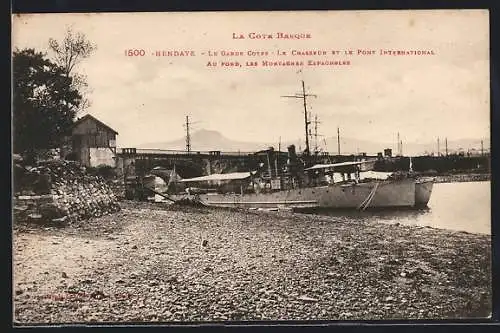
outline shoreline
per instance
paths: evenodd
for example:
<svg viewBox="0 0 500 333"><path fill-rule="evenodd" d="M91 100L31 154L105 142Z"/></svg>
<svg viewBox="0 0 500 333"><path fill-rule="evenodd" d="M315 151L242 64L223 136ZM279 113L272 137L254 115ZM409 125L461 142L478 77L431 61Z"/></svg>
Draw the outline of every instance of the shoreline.
<svg viewBox="0 0 500 333"><path fill-rule="evenodd" d="M122 202L122 211L61 229L15 225L13 239L15 323L41 323L154 321L158 322L252 320L365 320L388 319L447 319L465 317L487 317L491 310L491 289L490 236L423 227L387 224L377 222L355 223L347 217L315 216L285 212L240 211L201 207L164 206L151 203Z"/></svg>
<svg viewBox="0 0 500 333"><path fill-rule="evenodd" d="M451 183L468 182L491 181L491 174L474 174L468 173L466 174L453 174L433 175L429 177L435 177L435 183Z"/></svg>

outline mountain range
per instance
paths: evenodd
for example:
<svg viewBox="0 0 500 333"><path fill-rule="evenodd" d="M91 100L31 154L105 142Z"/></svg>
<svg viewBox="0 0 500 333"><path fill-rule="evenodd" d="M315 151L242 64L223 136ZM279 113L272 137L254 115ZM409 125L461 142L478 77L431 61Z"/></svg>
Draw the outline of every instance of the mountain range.
<svg viewBox="0 0 500 333"><path fill-rule="evenodd" d="M278 142L252 142L232 140L217 131L201 129L190 135L191 151L223 151L230 152L253 152L266 149L272 146L278 150ZM392 148L394 155L397 151L396 143L380 142L376 142L345 137L341 137L340 144L342 154L352 154L364 152L370 155L381 152L386 148ZM437 141L433 142L417 143L409 143L403 142L403 155L420 155L437 151ZM451 153L461 149L466 152L474 149L480 152L481 148L481 139L462 139L460 140L448 141L448 152ZM150 148L172 150L186 150L186 141L184 137L173 141L156 142L141 144L136 148ZM328 137L321 140L320 149L335 153L337 152L337 137ZM293 142L281 142L281 150L285 151L290 144L295 144L298 151L305 148L305 143ZM443 139L440 143L440 151L445 154L445 143ZM489 147L489 139L484 139L484 148L486 152ZM310 145L312 150L314 147L314 140L311 140Z"/></svg>

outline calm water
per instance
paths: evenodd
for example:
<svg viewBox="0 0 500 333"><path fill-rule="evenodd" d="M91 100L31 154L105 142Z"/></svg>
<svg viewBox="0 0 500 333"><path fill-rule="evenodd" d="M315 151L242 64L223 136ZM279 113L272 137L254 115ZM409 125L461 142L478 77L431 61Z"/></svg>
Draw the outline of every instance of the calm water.
<svg viewBox="0 0 500 333"><path fill-rule="evenodd" d="M398 223L408 225L430 226L436 228L464 231L474 233L491 234L491 190L489 181L482 182L440 183L434 185L432 195L427 208L423 210L370 212L364 212L350 213L349 218L359 219L363 221L375 220L380 222L393 223Z"/></svg>

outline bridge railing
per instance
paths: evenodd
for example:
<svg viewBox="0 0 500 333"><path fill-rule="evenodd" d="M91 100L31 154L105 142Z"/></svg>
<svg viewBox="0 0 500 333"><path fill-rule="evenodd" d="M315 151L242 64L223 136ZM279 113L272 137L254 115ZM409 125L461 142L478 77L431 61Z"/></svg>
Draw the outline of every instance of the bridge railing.
<svg viewBox="0 0 500 333"><path fill-rule="evenodd" d="M119 155L200 155L223 156L246 156L254 154L256 152L231 151L226 152L218 151L192 151L188 152L184 150L168 150L164 149L144 148L121 148L118 152Z"/></svg>

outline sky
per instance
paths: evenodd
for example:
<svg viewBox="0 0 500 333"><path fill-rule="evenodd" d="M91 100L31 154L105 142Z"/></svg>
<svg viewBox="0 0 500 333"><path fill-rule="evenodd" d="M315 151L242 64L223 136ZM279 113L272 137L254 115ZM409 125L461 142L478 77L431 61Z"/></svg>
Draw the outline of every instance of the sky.
<svg viewBox="0 0 500 333"><path fill-rule="evenodd" d="M68 26L83 33L98 47L94 54L81 62L75 70L87 76L92 106L86 111L118 131L117 146L131 147L144 143L177 140L185 135L184 123L186 115L191 116L193 130L201 129L216 130L231 139L241 141L259 141L296 140L304 137L304 120L302 99L281 97L301 92L301 79L305 82L307 92L317 96L308 99L308 110L321 121L317 131L324 136L335 136L337 127L341 128L343 135L369 141L393 142L398 132L405 142L429 142L440 136L449 140L489 138L490 127L489 58L489 26L487 10L452 10L420 11L379 11L263 12L28 14L12 16L12 48L32 48L46 52L49 38L62 39ZM303 61L303 66L262 67L261 62L266 61ZM432 55L379 55L380 50L423 51ZM196 56L155 56L155 51L193 51ZM349 61L348 65L308 66L307 61ZM292 51L326 51L327 56L291 55ZM301 39L276 39L278 32L311 36ZM221 67L221 61L238 61L242 67ZM126 50L144 50L145 56L126 56ZM243 52L245 56L220 56L222 52ZM273 39L250 39L257 34L272 35ZM268 56L248 56L248 52L268 52ZM358 54L358 50L374 50L375 54ZM257 62L259 67L246 66L246 62ZM216 67L207 66L209 61L219 63ZM243 35L245 39L234 39L233 35ZM208 56L209 52L219 52L218 56ZM344 53L353 50L352 56ZM335 56L330 51L340 51Z"/></svg>

